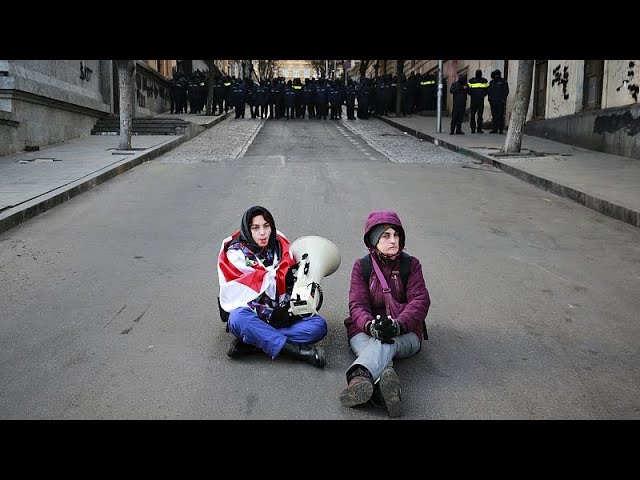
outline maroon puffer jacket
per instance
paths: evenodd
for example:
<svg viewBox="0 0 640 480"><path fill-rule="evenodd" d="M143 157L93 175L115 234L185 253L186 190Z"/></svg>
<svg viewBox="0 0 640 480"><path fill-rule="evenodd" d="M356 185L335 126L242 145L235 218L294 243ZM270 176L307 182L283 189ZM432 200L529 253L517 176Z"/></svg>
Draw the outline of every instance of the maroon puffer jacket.
<svg viewBox="0 0 640 480"><path fill-rule="evenodd" d="M424 280L421 263L417 258L411 256L411 263L410 272L405 291L399 273L399 260L385 263L377 259L380 268L391 290L392 296L399 302L408 304L397 319L401 324L404 332L414 331L422 343L424 327L423 325L430 306L430 297ZM377 315L385 316L385 303L382 288L373 269L368 283L363 277L361 259L356 259L352 269L349 297L349 307L350 315L344 322L347 329L348 339L364 330L365 324ZM405 233L397 213L390 210L380 210L373 212L369 215L365 224L364 244L368 247L373 249L368 240L368 233L375 225L388 223L399 227L400 235L400 251L405 247Z"/></svg>

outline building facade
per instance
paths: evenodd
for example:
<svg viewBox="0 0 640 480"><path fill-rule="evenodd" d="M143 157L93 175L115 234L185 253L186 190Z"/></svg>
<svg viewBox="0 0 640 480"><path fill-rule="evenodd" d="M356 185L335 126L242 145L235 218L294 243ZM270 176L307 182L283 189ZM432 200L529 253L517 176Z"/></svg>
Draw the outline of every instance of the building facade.
<svg viewBox="0 0 640 480"><path fill-rule="evenodd" d="M638 102L640 79L640 60L535 60L532 90L525 128L525 133L608 153L640 159L640 108ZM498 68L511 87L507 100L505 122L509 122L518 83L518 60L443 60L443 84L444 106L451 106L449 85L464 73L469 78L473 77L477 69L482 70L483 76L489 80L492 71ZM403 73L408 76L411 72L438 75L438 60L404 60ZM388 74L396 74L396 60L370 60L367 69L367 77ZM487 99L485 103L485 121L490 122L491 112Z"/></svg>
<svg viewBox="0 0 640 480"><path fill-rule="evenodd" d="M63 142L89 135L96 122L102 117L119 113L118 79L114 60L0 60L0 156ZM137 60L134 84L135 94L134 117L145 117L170 110L170 96L169 83L174 71L180 70L190 75L194 70L208 71L207 63L202 60ZM240 69L252 61L214 60L213 65L220 73L227 74L230 68Z"/></svg>
<svg viewBox="0 0 640 480"><path fill-rule="evenodd" d="M316 71L309 60L279 60L276 76L284 77L285 82L299 77L302 81L307 78L318 78L318 75Z"/></svg>

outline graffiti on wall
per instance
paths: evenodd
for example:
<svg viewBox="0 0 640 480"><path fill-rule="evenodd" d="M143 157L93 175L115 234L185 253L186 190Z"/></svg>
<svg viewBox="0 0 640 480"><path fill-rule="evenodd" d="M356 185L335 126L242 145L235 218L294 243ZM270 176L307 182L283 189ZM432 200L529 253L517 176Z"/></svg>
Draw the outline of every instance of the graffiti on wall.
<svg viewBox="0 0 640 480"><path fill-rule="evenodd" d="M594 133L600 134L607 133L614 133L620 130L625 131L630 137L640 132L640 117L634 118L631 112L627 111L622 114L601 115L597 117L594 123Z"/></svg>
<svg viewBox="0 0 640 480"><path fill-rule="evenodd" d="M164 99L165 95L165 90L163 87L158 85L158 81L154 78L147 77L143 72L143 74L137 73L135 81L136 85L136 93L137 103L140 107L153 109L156 108L162 108L166 107ZM158 100L158 96L160 96L160 101ZM149 105L147 105L147 100L149 101Z"/></svg>
<svg viewBox="0 0 640 480"><path fill-rule="evenodd" d="M80 65L80 79L82 80L91 81L91 76L93 72L88 66L83 65L83 63L81 60Z"/></svg>
<svg viewBox="0 0 640 480"><path fill-rule="evenodd" d="M562 75L560 72L561 65L556 66L553 71L553 75L552 86L554 86L557 82L558 86L562 85L562 89L564 101L569 99L569 95L567 92L567 85L569 77L568 68L567 66L564 67Z"/></svg>
<svg viewBox="0 0 640 480"><path fill-rule="evenodd" d="M142 76L138 73L136 73L136 77L135 81L136 85L136 93L137 105L140 107L146 107L146 98L143 92L143 80ZM144 80L144 84L146 87L146 77Z"/></svg>
<svg viewBox="0 0 640 480"><path fill-rule="evenodd" d="M638 84L632 83L634 79L634 72L635 62L630 60L628 67L627 78L623 80L621 85L616 88L616 91L620 91L622 89L626 86L627 89L636 103L638 101L638 97L639 89Z"/></svg>

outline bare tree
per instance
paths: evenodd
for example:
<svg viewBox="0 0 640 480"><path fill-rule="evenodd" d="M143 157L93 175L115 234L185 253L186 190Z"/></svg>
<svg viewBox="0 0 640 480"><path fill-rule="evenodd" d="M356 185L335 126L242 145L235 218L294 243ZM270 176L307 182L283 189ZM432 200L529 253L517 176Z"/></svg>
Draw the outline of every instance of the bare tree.
<svg viewBox="0 0 640 480"><path fill-rule="evenodd" d="M372 61L373 60L360 60L359 69L360 77L360 81L362 81L366 76L366 72Z"/></svg>
<svg viewBox="0 0 640 480"><path fill-rule="evenodd" d="M503 152L507 154L516 153L521 151L522 136L527 113L529 107L533 77L533 70L534 60L519 60L516 92L514 102L514 107L511 115Z"/></svg>
<svg viewBox="0 0 640 480"><path fill-rule="evenodd" d="M327 60L309 60L309 62L314 70L315 70L318 77L322 77L327 78Z"/></svg>
<svg viewBox="0 0 640 480"><path fill-rule="evenodd" d="M133 117L134 93L133 85L136 68L135 60L115 60L118 75L119 97L120 141L118 149L123 150L131 150L131 137Z"/></svg>
<svg viewBox="0 0 640 480"><path fill-rule="evenodd" d="M219 71L213 60L204 60L204 61L208 68L208 89L206 107L206 115L208 116L212 115L212 111L213 97L215 82L215 76Z"/></svg>
<svg viewBox="0 0 640 480"><path fill-rule="evenodd" d="M274 77L277 70L280 66L280 60L258 60L258 72L260 80L268 80Z"/></svg>

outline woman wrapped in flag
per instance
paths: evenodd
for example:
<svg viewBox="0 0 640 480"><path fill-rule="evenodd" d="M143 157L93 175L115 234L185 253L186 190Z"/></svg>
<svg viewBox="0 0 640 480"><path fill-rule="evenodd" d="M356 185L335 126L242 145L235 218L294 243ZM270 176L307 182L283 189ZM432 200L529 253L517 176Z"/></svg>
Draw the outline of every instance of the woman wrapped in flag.
<svg viewBox="0 0 640 480"><path fill-rule="evenodd" d="M223 240L218 258L218 276L220 288L219 301L222 317L228 312L228 329L235 337L226 355L235 358L261 351L273 358L286 354L320 368L326 365L326 356L323 347L313 345L327 335L327 322L321 315L293 316L288 315L290 294L287 290L287 275L291 267L296 268L295 261L289 251L290 242L276 227L273 217L267 209L260 206L253 206L242 215L240 229Z"/></svg>

